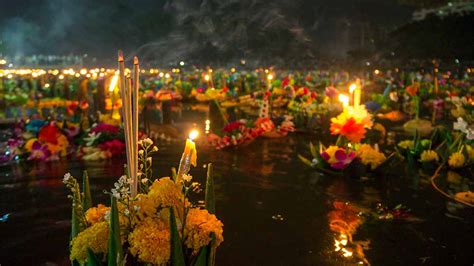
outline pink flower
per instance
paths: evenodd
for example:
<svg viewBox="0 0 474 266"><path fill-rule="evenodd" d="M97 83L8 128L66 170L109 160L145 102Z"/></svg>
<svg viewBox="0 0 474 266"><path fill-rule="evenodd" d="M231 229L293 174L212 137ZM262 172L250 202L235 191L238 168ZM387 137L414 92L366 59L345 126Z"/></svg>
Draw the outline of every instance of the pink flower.
<svg viewBox="0 0 474 266"><path fill-rule="evenodd" d="M330 98L334 98L337 97L338 93L337 89L335 87L331 86L325 88L325 95Z"/></svg>

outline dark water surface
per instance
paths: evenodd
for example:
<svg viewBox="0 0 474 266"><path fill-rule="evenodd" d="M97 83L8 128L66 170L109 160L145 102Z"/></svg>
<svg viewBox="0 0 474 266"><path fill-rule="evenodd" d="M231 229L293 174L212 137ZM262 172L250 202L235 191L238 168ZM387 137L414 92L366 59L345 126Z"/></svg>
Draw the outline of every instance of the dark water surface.
<svg viewBox="0 0 474 266"><path fill-rule="evenodd" d="M335 234L329 228L327 215L331 211L335 200L347 201L364 210L370 211L379 203L392 207L400 203L410 208L414 219L408 220L381 221L363 224L354 236L354 240L370 241L369 249L364 251L367 261L372 265L474 265L474 246L472 242L474 235L474 215L472 210L446 199L432 188L427 178L407 176L403 167L386 175L363 181L348 177L336 177L324 175L308 168L297 159L297 153L307 153L307 144L316 138L301 134L294 134L287 138L279 139L260 139L246 147L229 151L216 151L198 143L198 167L190 170L194 177L202 182L206 170L201 167L211 161L215 167L215 184L217 204L217 215L224 223L224 241L218 250L217 265L357 265L359 260L345 257L339 252L335 252ZM68 265L68 241L70 229L70 201L66 198L67 192L62 183L63 173L70 172L76 177L80 177L84 169L89 171L94 203L108 203L108 197L101 192L105 189L109 190L122 173L124 158L110 161L96 162L66 161L47 163L23 163L0 167L0 215L10 214L8 219L0 224L0 265ZM154 173L156 177L169 176L171 167L177 166L185 141L158 144L160 150L154 160ZM443 175L439 181L442 187L448 191L459 186L469 189L473 185L461 177L461 181L454 182ZM460 175L473 175L469 172Z"/></svg>

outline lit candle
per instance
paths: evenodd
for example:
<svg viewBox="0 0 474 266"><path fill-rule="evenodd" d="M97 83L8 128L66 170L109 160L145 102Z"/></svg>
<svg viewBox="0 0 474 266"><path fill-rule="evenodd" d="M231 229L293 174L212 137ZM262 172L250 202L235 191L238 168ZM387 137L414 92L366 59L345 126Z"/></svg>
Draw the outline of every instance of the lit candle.
<svg viewBox="0 0 474 266"><path fill-rule="evenodd" d="M273 79L273 73L272 75L271 73L267 75L267 88L270 89L271 89L271 83Z"/></svg>
<svg viewBox="0 0 474 266"><path fill-rule="evenodd" d="M197 138L198 134L199 134L197 130L192 130L189 135L189 137L186 141L186 143L184 151L181 158L180 163L178 170L176 181L178 183L181 181L183 176L189 172L190 168L191 165L196 166L197 157L197 153L196 146L194 140L195 139Z"/></svg>
<svg viewBox="0 0 474 266"><path fill-rule="evenodd" d="M361 89L360 82L361 81L357 80L355 85L354 96L354 106L355 108L359 107L361 100Z"/></svg>
<svg viewBox="0 0 474 266"><path fill-rule="evenodd" d="M349 98L348 96L343 94L339 94L338 98L339 100L343 105L343 106L345 110L348 106L349 104Z"/></svg>

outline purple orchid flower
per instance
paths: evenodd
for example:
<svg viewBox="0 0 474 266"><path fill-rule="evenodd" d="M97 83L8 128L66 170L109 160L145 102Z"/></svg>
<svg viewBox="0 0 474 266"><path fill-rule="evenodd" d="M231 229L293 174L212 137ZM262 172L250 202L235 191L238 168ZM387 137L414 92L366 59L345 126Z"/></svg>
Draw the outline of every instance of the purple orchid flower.
<svg viewBox="0 0 474 266"><path fill-rule="evenodd" d="M42 145L39 141L35 141L32 146L32 150L30 155L28 158L28 160L44 160L48 159L51 155L51 151L48 149L47 145Z"/></svg>

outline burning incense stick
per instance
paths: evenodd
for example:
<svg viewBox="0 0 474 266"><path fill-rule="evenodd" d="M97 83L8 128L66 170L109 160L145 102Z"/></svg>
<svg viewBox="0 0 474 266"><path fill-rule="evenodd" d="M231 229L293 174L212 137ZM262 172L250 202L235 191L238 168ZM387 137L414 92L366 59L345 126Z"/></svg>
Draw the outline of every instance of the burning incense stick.
<svg viewBox="0 0 474 266"><path fill-rule="evenodd" d="M131 195L133 196L137 195L138 185L137 175L138 169L137 161L138 149L137 143L138 141L138 110L137 106L138 98L138 92L136 92L137 87L132 85L131 77L125 77L125 68L122 50L118 54L119 72L120 82L119 82L122 99L122 108L124 123L124 131L125 135L128 175L131 180ZM138 69L138 59L135 67ZM136 82L138 82L138 76L136 76Z"/></svg>

